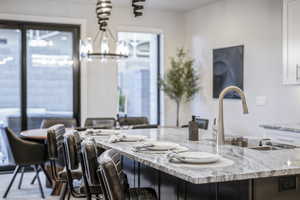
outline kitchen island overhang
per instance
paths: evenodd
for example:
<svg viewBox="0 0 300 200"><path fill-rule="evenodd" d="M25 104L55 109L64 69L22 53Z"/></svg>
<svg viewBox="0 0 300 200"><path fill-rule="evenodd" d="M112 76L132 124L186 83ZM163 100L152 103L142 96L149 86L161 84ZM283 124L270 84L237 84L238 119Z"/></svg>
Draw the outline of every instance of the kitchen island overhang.
<svg viewBox="0 0 300 200"><path fill-rule="evenodd" d="M128 158L143 164L194 184L204 184L211 183L232 181L282 176L300 174L300 166L293 165L293 161L300 160L300 149L296 149L269 151L261 151L229 145L220 146L219 154L226 159L233 161L232 165L221 167L214 167L213 163L210 167L204 168L200 166L185 164L175 164L170 162L166 155L162 154L151 154L136 152L133 151L132 147L137 144L128 142L112 143L108 142L107 138L100 137L96 137L95 140L103 149L115 149ZM129 134L143 135L147 137L151 140L166 141L177 143L188 148L192 151L201 151L205 152L216 153L216 144L209 139L204 139L198 142L192 142L187 140L187 129L180 129L165 128L161 129L127 130L123 132ZM207 136L210 133L206 132Z"/></svg>
<svg viewBox="0 0 300 200"><path fill-rule="evenodd" d="M278 188L273 186L275 184L265 184L264 181L273 181L278 182L277 177L288 176L295 176L300 174L300 166L294 166L293 161L300 160L300 149L295 149L268 151L261 151L229 145L224 145L219 148L219 154L226 159L233 162L223 166L206 165L205 167L201 166L191 166L187 164L177 164L171 163L165 154L150 154L137 152L133 151L132 147L138 144L127 142L110 143L107 137L93 137L99 146L105 149L116 149L124 158L124 169L128 174L130 183L136 187L154 187L161 199L198 199L198 197L205 196L203 199L214 199L247 200L252 199L256 192L267 186L273 187L272 190L277 192ZM174 142L188 148L193 151L216 153L217 149L215 143L211 138L211 133L202 131L203 136L201 141L195 142L188 141L187 136L189 130L185 129L163 128L159 129L127 130L121 131L126 134L146 136L149 140ZM253 190L254 187L258 189ZM262 191L259 193L266 193ZM265 197L257 199L264 199Z"/></svg>

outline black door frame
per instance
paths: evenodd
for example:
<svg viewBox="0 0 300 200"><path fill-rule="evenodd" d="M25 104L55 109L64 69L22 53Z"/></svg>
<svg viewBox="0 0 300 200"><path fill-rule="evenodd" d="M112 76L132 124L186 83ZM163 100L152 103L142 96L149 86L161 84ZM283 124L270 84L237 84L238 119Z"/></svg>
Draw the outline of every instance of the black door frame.
<svg viewBox="0 0 300 200"><path fill-rule="evenodd" d="M60 24L52 23L48 23L30 22L20 21L0 20L0 28L13 29L17 29L21 31L21 49L20 56L21 54L20 67L20 102L21 126L21 130L27 130L28 125L27 122L27 41L26 34L27 30L31 29L44 30L52 30L69 32L73 32L73 62L74 60L73 67L73 116L77 121L78 124L80 124L81 117L80 112L81 109L80 104L81 104L80 99L80 64L79 57L80 25ZM0 167L0 170L7 170L6 167Z"/></svg>

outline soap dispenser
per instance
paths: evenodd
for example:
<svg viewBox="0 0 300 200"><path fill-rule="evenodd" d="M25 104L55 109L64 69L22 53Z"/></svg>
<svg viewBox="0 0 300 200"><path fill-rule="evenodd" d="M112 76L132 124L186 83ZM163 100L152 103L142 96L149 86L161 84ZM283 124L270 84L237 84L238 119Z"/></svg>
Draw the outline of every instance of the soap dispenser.
<svg viewBox="0 0 300 200"><path fill-rule="evenodd" d="M196 117L194 116L192 116L192 121L189 122L189 140L194 141L199 141L199 127L197 122L196 121Z"/></svg>

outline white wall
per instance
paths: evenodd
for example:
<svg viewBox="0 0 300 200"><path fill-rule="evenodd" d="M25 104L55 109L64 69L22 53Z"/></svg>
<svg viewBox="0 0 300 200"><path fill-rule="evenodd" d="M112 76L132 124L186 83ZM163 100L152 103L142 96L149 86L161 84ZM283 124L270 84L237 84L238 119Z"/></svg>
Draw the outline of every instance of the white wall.
<svg viewBox="0 0 300 200"><path fill-rule="evenodd" d="M250 115L246 116L242 116L241 103L235 100L226 100L225 105L225 128L236 133L256 135L261 134L261 130L257 128L259 124L266 123L299 122L300 112L300 86L286 86L282 85L282 0L223 0L216 3L197 9L186 14L186 41L188 45L192 50L192 54L197 61L197 65L201 72L203 81L201 95L194 100L192 107L192 114L198 114L204 117L213 118L217 116L217 101L212 98L212 49L222 47L244 44L245 48L244 85L250 111ZM267 104L262 107L256 106L256 96L267 96Z"/></svg>
<svg viewBox="0 0 300 200"><path fill-rule="evenodd" d="M82 109L83 117L102 117L115 116L117 111L117 68L115 64L109 63L105 65L94 62L88 64L87 68L82 70L87 72L82 79L87 85L83 84L82 93ZM184 19L181 13L147 9L143 17L134 19L131 9L121 8L114 8L111 20L111 27L116 30L120 27L126 28L131 26L130 30L144 30L144 27L161 31L164 36L164 50L165 60L164 62L166 70L169 66L169 57L175 54L176 48L181 47L184 43L184 31L182 27ZM0 0L0 14L6 13L7 14L22 15L43 16L50 19L53 17L73 18L86 20L87 24L86 35L94 37L98 28L95 13L95 5L91 4L57 0L48 1L34 0ZM165 102L165 121L167 125L175 125L175 108L173 104L167 103L169 101L166 97ZM182 113L189 113L184 111Z"/></svg>

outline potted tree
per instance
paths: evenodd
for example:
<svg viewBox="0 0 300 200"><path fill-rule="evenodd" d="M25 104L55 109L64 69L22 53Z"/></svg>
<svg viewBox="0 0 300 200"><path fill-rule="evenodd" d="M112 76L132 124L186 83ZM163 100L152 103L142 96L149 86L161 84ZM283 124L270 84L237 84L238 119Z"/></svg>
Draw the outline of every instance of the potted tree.
<svg viewBox="0 0 300 200"><path fill-rule="evenodd" d="M174 100L176 104L176 126L179 127L179 119L180 107L182 102L190 102L198 91L199 91L200 87L198 86L198 82L200 78L196 73L196 71L193 67L194 61L193 59L187 58L187 52L182 48L178 49L176 57L171 57L171 68L166 74L164 78L160 80L160 87L170 99Z"/></svg>

